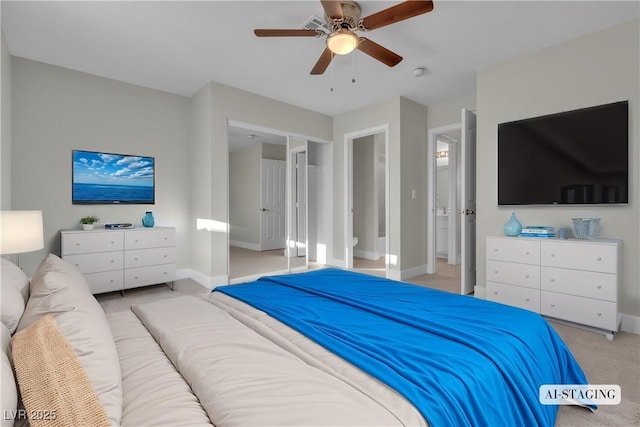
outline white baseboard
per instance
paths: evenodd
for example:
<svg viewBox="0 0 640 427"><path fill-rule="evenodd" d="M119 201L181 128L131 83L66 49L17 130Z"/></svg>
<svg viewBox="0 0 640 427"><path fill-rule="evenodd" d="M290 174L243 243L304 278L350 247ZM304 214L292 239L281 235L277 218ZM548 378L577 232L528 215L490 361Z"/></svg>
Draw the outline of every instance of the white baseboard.
<svg viewBox="0 0 640 427"><path fill-rule="evenodd" d="M380 254L377 252L368 251L360 249L355 249L355 247L353 251L354 257L365 258L363 259L374 260L374 261L380 259Z"/></svg>
<svg viewBox="0 0 640 427"><path fill-rule="evenodd" d="M388 270L387 271L387 278L392 279L390 280L402 281L402 271L390 269Z"/></svg>
<svg viewBox="0 0 640 427"><path fill-rule="evenodd" d="M189 279L190 278L204 287L209 290L211 290L217 286L221 285L225 285L229 283L229 278L227 275L213 276L208 276L196 270L192 269L187 269L190 273Z"/></svg>
<svg viewBox="0 0 640 427"><path fill-rule="evenodd" d="M229 243L231 247L232 246L238 247L255 251L260 251L261 249L259 244L237 241L230 241Z"/></svg>
<svg viewBox="0 0 640 427"><path fill-rule="evenodd" d="M425 264L407 269L401 271L401 279L399 280L406 280L419 276L426 274L427 274L427 266L428 265Z"/></svg>

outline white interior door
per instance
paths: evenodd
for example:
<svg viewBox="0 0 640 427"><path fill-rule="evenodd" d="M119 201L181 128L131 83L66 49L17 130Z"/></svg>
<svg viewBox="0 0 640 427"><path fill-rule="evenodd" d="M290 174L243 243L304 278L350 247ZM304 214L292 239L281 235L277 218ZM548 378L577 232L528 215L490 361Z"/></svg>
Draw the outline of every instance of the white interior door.
<svg viewBox="0 0 640 427"><path fill-rule="evenodd" d="M470 111L462 108L461 164L461 204L460 208L461 228L461 294L468 294L474 291L476 280L475 250L476 244L475 240L476 234L476 196L475 192L476 162L476 115Z"/></svg>
<svg viewBox="0 0 640 427"><path fill-rule="evenodd" d="M261 227L260 240L260 249L264 250L281 249L285 248L286 236L286 199L285 195L286 175L286 161L267 159L261 159L261 194L260 223Z"/></svg>
<svg viewBox="0 0 640 427"><path fill-rule="evenodd" d="M296 197L295 201L296 221L296 225L295 229L296 234L295 238L296 244L296 256L301 257L306 256L307 240L307 169L306 152L298 152L296 155Z"/></svg>

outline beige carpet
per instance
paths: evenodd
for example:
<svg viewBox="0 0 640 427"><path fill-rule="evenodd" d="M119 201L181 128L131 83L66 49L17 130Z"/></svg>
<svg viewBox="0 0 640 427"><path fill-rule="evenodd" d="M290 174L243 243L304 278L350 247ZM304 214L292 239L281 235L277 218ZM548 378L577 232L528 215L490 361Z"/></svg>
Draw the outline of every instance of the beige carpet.
<svg viewBox="0 0 640 427"><path fill-rule="evenodd" d="M559 323L551 322L554 328L567 344L585 372L590 384L619 384L622 390L622 404L614 406L602 406L594 413L583 408L568 406L560 406L556 426L563 427L640 426L640 335L623 332L618 333L613 341L608 341L603 335ZM106 312L128 310L131 305L164 298L173 298L187 293L208 292L204 287L189 279L175 281L173 292L167 285L159 285L125 291L123 298L119 292L97 295L98 300ZM427 275L416 278L420 285L428 286L431 280L445 290L448 286L452 292L459 293L459 279L455 285L455 279L450 280L445 276Z"/></svg>

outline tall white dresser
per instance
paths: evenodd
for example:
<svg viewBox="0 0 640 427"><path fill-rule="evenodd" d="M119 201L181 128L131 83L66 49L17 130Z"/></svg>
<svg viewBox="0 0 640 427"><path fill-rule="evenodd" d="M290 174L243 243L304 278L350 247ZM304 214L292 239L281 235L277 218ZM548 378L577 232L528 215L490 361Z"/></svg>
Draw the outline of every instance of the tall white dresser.
<svg viewBox="0 0 640 427"><path fill-rule="evenodd" d="M76 267L84 274L93 294L115 291L161 283L172 283L175 279L175 262L176 258L175 237L175 228L169 227L138 227L130 229L111 230L105 229L95 229L91 231L73 230L61 231L61 257Z"/></svg>
<svg viewBox="0 0 640 427"><path fill-rule="evenodd" d="M598 239L593 240L520 238L489 236L486 241L486 299L527 309L549 317L583 325L603 331L610 340L618 330L621 319L619 307L620 295L620 275L621 245L620 240Z"/></svg>

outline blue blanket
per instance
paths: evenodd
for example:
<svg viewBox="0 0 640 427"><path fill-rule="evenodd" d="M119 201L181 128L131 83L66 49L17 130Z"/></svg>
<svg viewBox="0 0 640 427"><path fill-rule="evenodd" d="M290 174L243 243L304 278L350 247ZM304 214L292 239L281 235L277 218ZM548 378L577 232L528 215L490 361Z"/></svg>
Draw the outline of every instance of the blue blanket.
<svg viewBox="0 0 640 427"><path fill-rule="evenodd" d="M539 387L544 384L586 384L585 375L562 340L542 317L531 312L466 296L462 296L362 274L335 269L324 269L301 274L265 277L250 283L220 287L215 289L260 309L315 341L401 393L419 410L431 426L554 426L558 406L540 404L538 399Z"/></svg>

